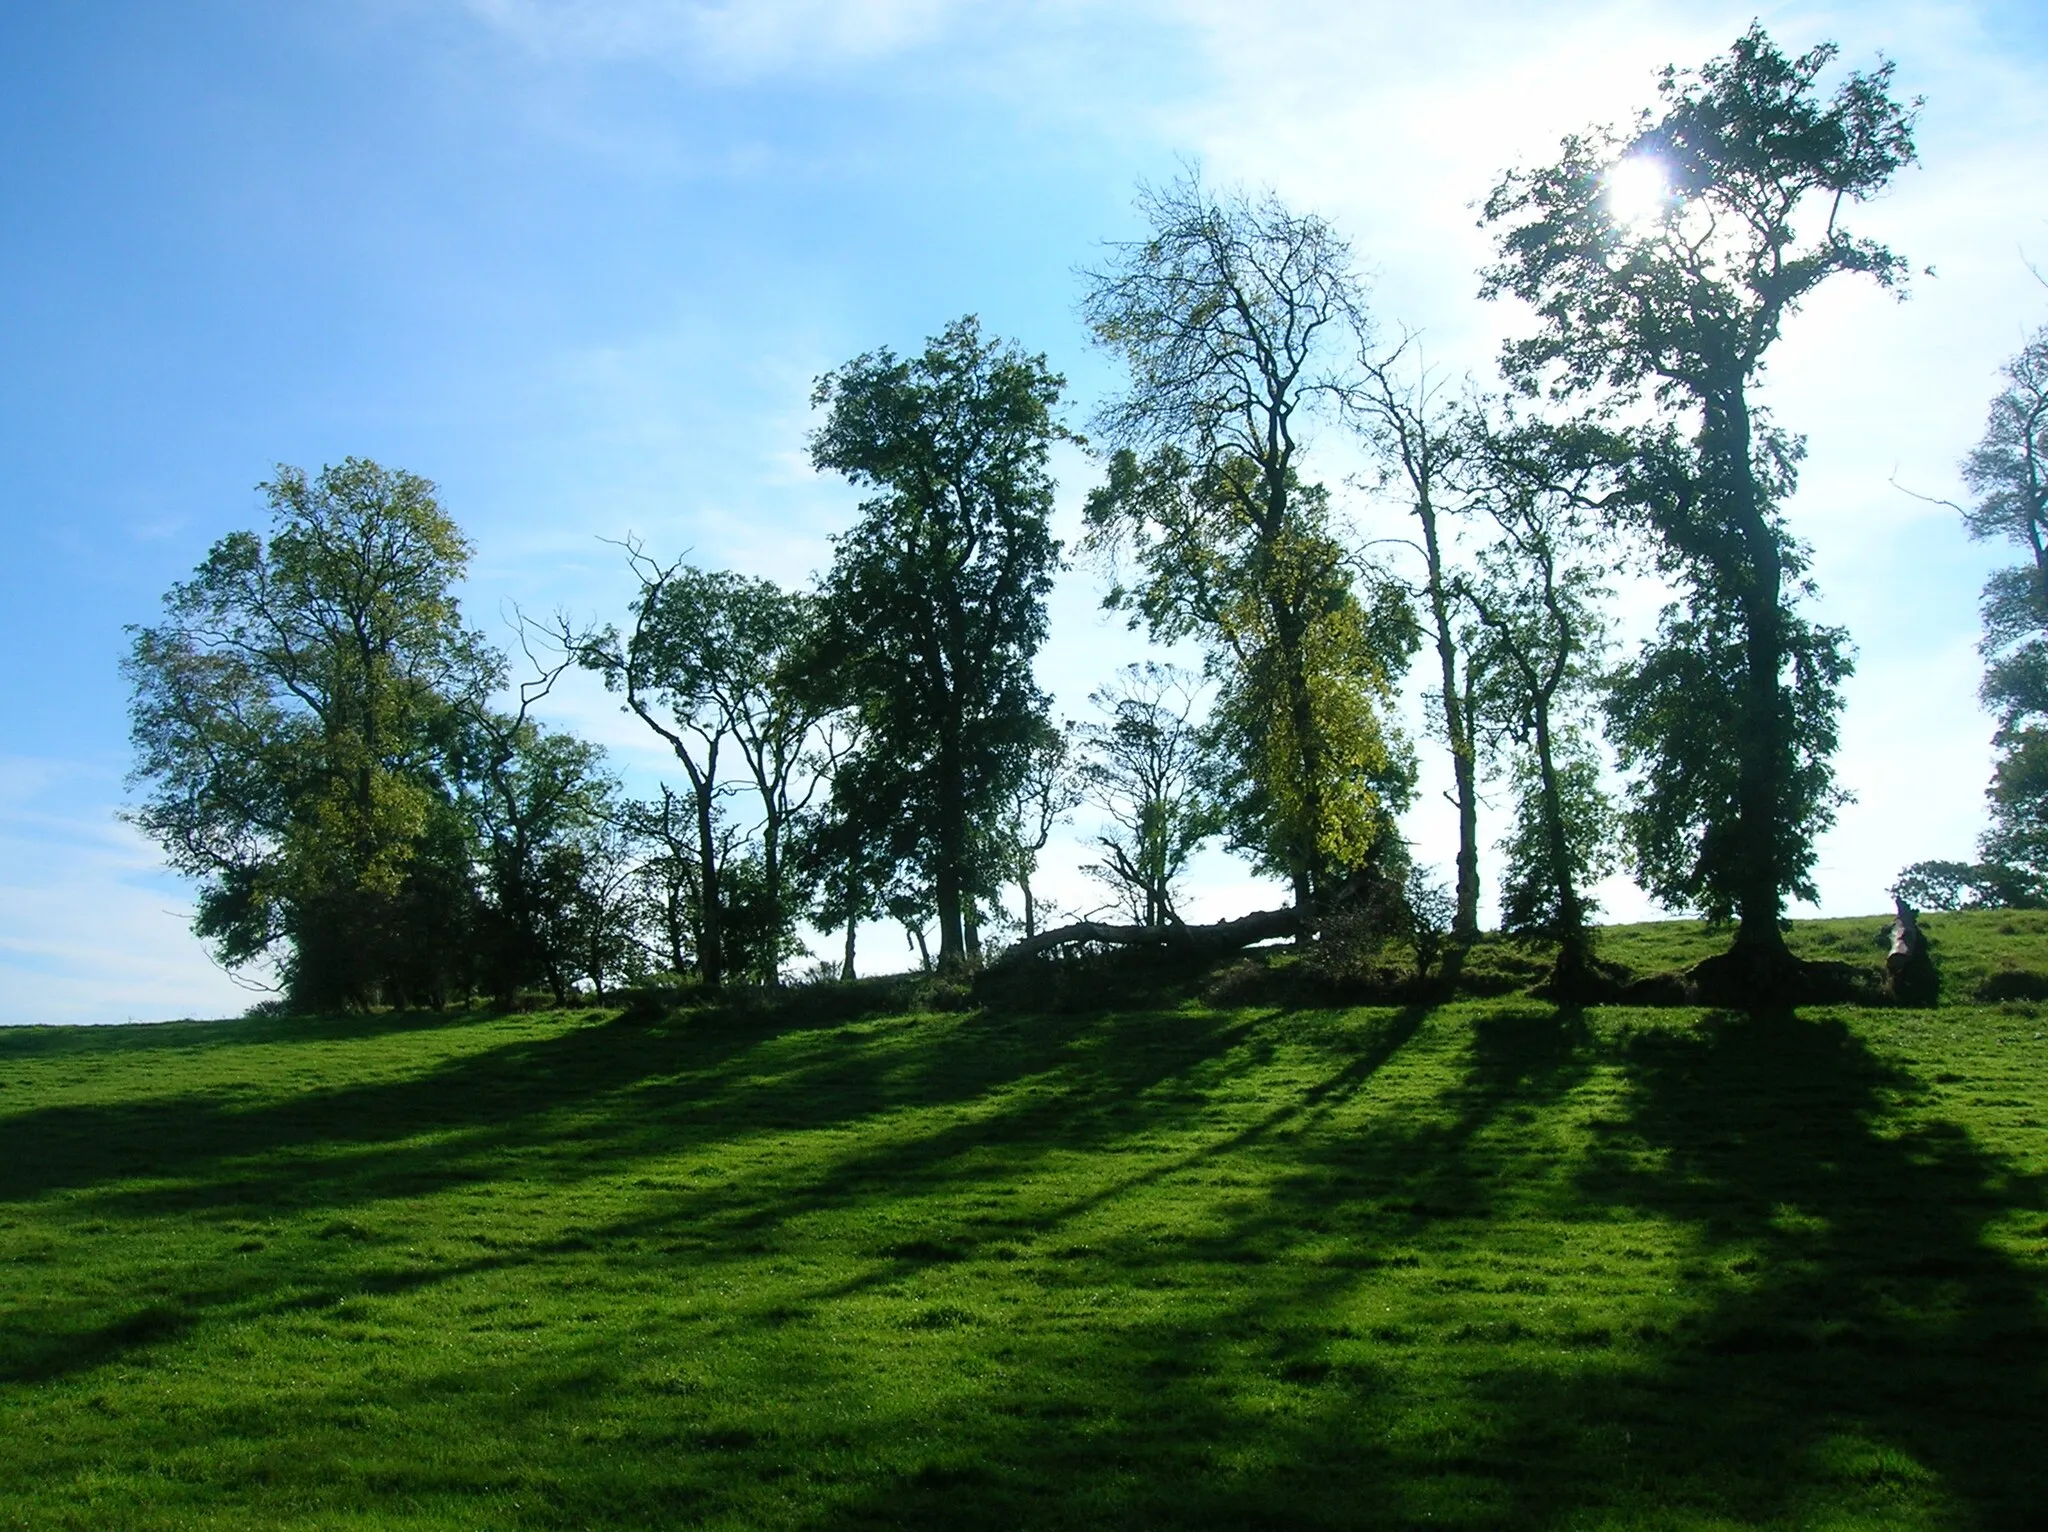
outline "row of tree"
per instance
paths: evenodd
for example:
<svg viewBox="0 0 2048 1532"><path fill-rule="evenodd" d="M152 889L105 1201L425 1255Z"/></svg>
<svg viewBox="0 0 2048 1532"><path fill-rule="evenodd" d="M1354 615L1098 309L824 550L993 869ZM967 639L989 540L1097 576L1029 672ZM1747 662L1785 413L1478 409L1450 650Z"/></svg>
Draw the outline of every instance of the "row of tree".
<svg viewBox="0 0 2048 1532"><path fill-rule="evenodd" d="M1502 875L1504 925L1558 941L1560 989L1589 981L1588 886L1621 858L1660 901L1739 923L1727 968L1750 988L1787 982L1784 901L1812 894L1813 841L1842 799L1831 770L1848 640L1803 616L1805 552L1783 519L1802 449L1753 399L1769 350L1804 298L1839 273L1899 285L1902 258L1849 232L1842 216L1913 160L1912 109L1890 96L1890 65L1821 89L1832 46L1787 58L1754 26L1723 59L1662 78L1659 105L1625 129L1568 138L1555 164L1503 178L1484 206L1499 245L1484 291L1525 300L1538 324L1503 352L1504 393L1452 392L1373 326L1345 243L1323 220L1185 180L1140 196L1149 231L1089 274L1083 316L1126 375L1089 427L1104 479L1086 498L1084 549L1111 573L1107 602L1161 643L1200 646L1203 674L1139 665L1096 694L1097 721L1060 727L1032 672L1062 551L1049 529L1063 382L1038 358L958 320L911 358L873 351L818 381L812 461L867 493L824 575L803 591L625 548L640 589L624 625L524 630L535 676L509 691L505 660L462 622L453 595L468 549L421 480L353 460L314 479L280 470L272 535L225 538L132 649L142 823L203 886L199 927L230 964L282 952L293 996L307 1005L609 979L636 966L772 982L795 951L800 920L845 930L847 975L862 921L895 917L948 969L975 965L1010 886L1037 936L1036 857L1084 799L1106 811L1095 870L1144 930L1174 930L1176 877L1214 835L1289 886L1300 933L1345 909L1385 910L1413 880L1394 821L1412 797L1415 749L1392 724L1391 701L1417 649L1432 648L1430 727L1449 756L1459 834L1450 935L1478 932L1481 785L1513 787ZM682 784L629 804L593 749L532 717L547 688L572 665L591 669L673 753ZM2025 528L2037 562L1997 606L2012 689L2047 674L2048 567L2037 480L2028 520L2007 508L2018 458L1988 443L1971 462L1985 529ZM1311 461L1318 432L1363 440L1408 533L1346 513ZM1623 568L1661 575L1672 595L1652 638L1610 665L1605 583ZM2012 802L2048 799L2048 689L2002 735ZM1602 731L1629 784L1619 808L1602 791ZM1614 195L1627 182L1655 188L1637 207Z"/></svg>

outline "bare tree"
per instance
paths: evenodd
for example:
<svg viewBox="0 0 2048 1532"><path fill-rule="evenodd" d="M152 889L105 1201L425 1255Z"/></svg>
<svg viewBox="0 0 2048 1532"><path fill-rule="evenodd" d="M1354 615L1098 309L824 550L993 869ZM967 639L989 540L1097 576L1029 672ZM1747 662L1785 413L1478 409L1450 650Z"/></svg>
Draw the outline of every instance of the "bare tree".
<svg viewBox="0 0 2048 1532"><path fill-rule="evenodd" d="M1473 678L1459 642L1453 584L1448 568L1442 517L1452 512L1457 472L1466 456L1467 429L1463 413L1443 401L1441 383L1422 362L1416 336L1408 335L1389 352L1360 358L1361 384L1350 397L1355 414L1380 461L1386 480L1399 480L1416 521L1424 572L1422 592L1428 611L1428 628L1439 662L1439 712L1453 771L1453 795L1459 830L1451 936L1454 942L1469 943L1477 937L1480 887L1477 844L1478 776L1471 711Z"/></svg>
<svg viewBox="0 0 2048 1532"><path fill-rule="evenodd" d="M1216 801L1203 787L1204 752L1201 727L1196 717L1200 701L1200 677L1173 666L1148 662L1124 667L1115 683L1095 690L1090 698L1104 721L1079 726L1086 754L1080 773L1090 798L1109 818L1109 827L1095 839L1104 859L1087 870L1114 889L1133 919L1146 928L1180 922L1174 907L1174 885L1199 845L1222 828Z"/></svg>

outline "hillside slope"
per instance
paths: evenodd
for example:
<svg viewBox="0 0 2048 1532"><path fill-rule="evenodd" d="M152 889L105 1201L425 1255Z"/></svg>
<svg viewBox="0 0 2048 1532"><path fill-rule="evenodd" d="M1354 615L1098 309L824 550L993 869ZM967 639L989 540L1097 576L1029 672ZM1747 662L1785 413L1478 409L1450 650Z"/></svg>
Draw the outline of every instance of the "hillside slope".
<svg viewBox="0 0 2048 1532"><path fill-rule="evenodd" d="M1754 1019L1679 1011L1565 1012L1513 998L1413 1009L1159 1009L889 1016L830 1025L700 1012L649 1027L600 1013L367 1017L0 1032L0 1524L42 1528L772 1526L2033 1527L2048 1496L2048 1029L2029 1004Z"/></svg>

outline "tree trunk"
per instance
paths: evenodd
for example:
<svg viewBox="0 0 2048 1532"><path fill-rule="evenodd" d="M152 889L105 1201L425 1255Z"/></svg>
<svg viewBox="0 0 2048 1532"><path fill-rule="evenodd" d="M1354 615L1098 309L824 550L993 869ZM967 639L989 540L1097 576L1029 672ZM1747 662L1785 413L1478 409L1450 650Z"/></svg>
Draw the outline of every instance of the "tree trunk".
<svg viewBox="0 0 2048 1532"><path fill-rule="evenodd" d="M966 855L965 791L957 719L949 718L941 740L937 763L937 842L933 881L933 894L940 935L938 965L942 972L958 972L967 966L967 956L963 904Z"/></svg>
<svg viewBox="0 0 2048 1532"><path fill-rule="evenodd" d="M770 808L764 821L763 834L763 870L765 899L774 923L768 950L764 956L765 968L760 978L768 988L778 988L780 983L780 944L784 930L779 849L779 816Z"/></svg>
<svg viewBox="0 0 2048 1532"><path fill-rule="evenodd" d="M1300 926L1299 910L1292 908L1257 912L1240 918L1207 925L1168 924L1153 926L1126 926L1086 921L1055 928L1009 947L989 965L990 971L999 971L1059 946L1093 943L1123 946L1148 946L1191 953L1232 951L1265 940L1297 934Z"/></svg>
<svg viewBox="0 0 2048 1532"><path fill-rule="evenodd" d="M698 963L700 975L707 986L716 988L722 985L725 975L716 839L713 815L713 782L691 769L691 775L697 822L701 900Z"/></svg>
<svg viewBox="0 0 2048 1532"><path fill-rule="evenodd" d="M1024 904L1024 915L1025 937L1029 939L1037 934L1036 927L1035 907L1029 872L1020 872L1018 880Z"/></svg>
<svg viewBox="0 0 2048 1532"><path fill-rule="evenodd" d="M1570 853L1554 760L1548 697L1538 697L1534 720L1545 832L1553 871L1554 889L1558 904L1558 948L1551 981L1553 993L1564 1000L1584 996L1589 976L1589 953L1583 903L1572 875Z"/></svg>
<svg viewBox="0 0 2048 1532"><path fill-rule="evenodd" d="M1736 902L1739 923L1734 948L1761 978L1794 964L1780 925L1788 876L1780 862L1782 797L1791 776L1789 717L1783 682L1784 646L1782 619L1783 551L1779 535L1763 512L1751 462L1751 431L1747 407L1738 390L1721 421L1721 442L1720 463L1709 466L1726 475L1748 568L1740 602L1746 629L1744 695L1737 736L1738 772Z"/></svg>
<svg viewBox="0 0 2048 1532"><path fill-rule="evenodd" d="M1451 933L1453 941L1466 946L1477 939L1480 884L1478 867L1476 767L1467 699L1459 684L1457 646L1449 602L1445 591L1436 515L1427 492L1418 494L1415 510L1423 532L1429 595L1435 643L1440 664L1441 696L1446 736L1452 759L1459 840L1456 862L1455 909Z"/></svg>

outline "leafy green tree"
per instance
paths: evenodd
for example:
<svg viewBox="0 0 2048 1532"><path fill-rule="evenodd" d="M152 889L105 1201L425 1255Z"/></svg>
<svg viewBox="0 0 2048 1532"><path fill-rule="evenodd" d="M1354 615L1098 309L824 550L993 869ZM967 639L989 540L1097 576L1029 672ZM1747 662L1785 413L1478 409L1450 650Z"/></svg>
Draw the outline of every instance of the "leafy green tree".
<svg viewBox="0 0 2048 1532"><path fill-rule="evenodd" d="M911 359L882 350L863 355L818 380L812 401L827 414L812 440L813 462L873 491L854 527L838 537L827 582L827 664L842 678L866 731L862 750L840 773L866 805L888 812L893 849L927 881L939 926L941 968L966 965L975 900L992 896L997 875L994 833L1005 801L1015 792L1045 726L1046 704L1030 669L1046 630L1045 601L1059 554L1051 532L1050 444L1062 434L1053 414L1065 384L1038 358L984 337L972 317L956 321Z"/></svg>
<svg viewBox="0 0 2048 1532"><path fill-rule="evenodd" d="M1639 503L1668 573L1684 587L1687 606L1673 611L1620 696L1624 759L1640 767L1630 824L1654 894L1739 919L1734 960L1764 979L1791 966L1779 925L1786 896L1812 897L1813 842L1841 800L1829 766L1848 655L1841 635L1797 616L1804 558L1782 515L1795 482L1800 443L1773 426L1754 398L1770 349L1807 296L1837 274L1862 274L1891 289L1906 275L1901 257L1844 226L1847 209L1881 192L1914 157L1913 108L1890 96L1892 65L1846 75L1829 95L1820 85L1833 45L1788 58L1754 25L1722 56L1694 72L1664 71L1659 110L1642 114L1630 130L1567 137L1554 164L1505 176L1488 199L1483 218L1499 229L1499 261L1486 276L1486 292L1524 298L1540 320L1536 333L1505 348L1504 369L1522 388L1617 409L1648 405L1653 419L1636 432L1647 460L1677 441L1676 470Z"/></svg>
<svg viewBox="0 0 2048 1532"><path fill-rule="evenodd" d="M656 800L630 802L622 807L625 820L642 853L636 872L643 924L653 938L653 952L668 972L679 975L695 968L696 936L701 927L700 859L692 801L663 781Z"/></svg>
<svg viewBox="0 0 2048 1532"><path fill-rule="evenodd" d="M1198 636L1224 684L1216 715L1245 761L1244 790L1234 797L1233 840L1291 883L1298 907L1313 919L1319 887L1362 859L1387 825L1387 790L1403 774L1379 715L1395 674L1413 648L1412 615L1390 587L1375 587L1376 610L1361 606L1345 552L1331 534L1328 494L1300 476L1303 435L1313 414L1335 409L1352 391L1365 321L1343 241L1320 219L1295 215L1275 200L1219 199L1191 178L1140 196L1150 237L1117 247L1110 267L1093 275L1083 310L1098 340L1126 362L1129 386L1100 411L1099 431L1112 447L1107 481L1086 503L1091 547L1137 564L1138 584L1113 588L1108 604L1134 612L1161 641Z"/></svg>
<svg viewBox="0 0 2048 1532"><path fill-rule="evenodd" d="M423 478L353 457L312 477L285 465L263 486L273 513L269 538L239 531L216 543L193 577L169 591L161 624L136 629L124 668L133 688L134 781L149 792L132 817L201 888L196 928L231 967L278 953L292 1002L302 1007L442 996L465 983L473 898L469 877L472 848L444 763L461 711L481 707L502 677L502 658L463 623L455 593L471 550Z"/></svg>
<svg viewBox="0 0 2048 1532"><path fill-rule="evenodd" d="M565 643L625 697L627 707L667 743L685 772L696 833L694 950L705 982L716 985L736 971L773 984L790 946L801 902L786 886L788 840L819 787L808 753L817 726L832 707L807 680L820 612L816 597L728 571L704 571L679 562L662 566L631 543L626 555L641 584L632 631L563 636ZM732 797L751 791L761 811L753 835L741 838L758 852L761 867L749 894L749 927L766 919L770 933L750 942L744 962L728 947L727 930L735 897L726 887L723 847L742 844L724 833Z"/></svg>
<svg viewBox="0 0 2048 1532"><path fill-rule="evenodd" d="M484 981L501 998L532 984L545 984L562 1003L589 948L580 911L594 896L585 879L608 882L613 875L611 846L621 811L619 783L605 770L602 749L569 734L544 728L530 719L524 704L516 715L484 712L468 721L457 763L466 808L476 831L484 878L485 909L479 943Z"/></svg>
<svg viewBox="0 0 2048 1532"><path fill-rule="evenodd" d="M1496 538L1477 555L1477 572L1460 590L1475 619L1463 645L1471 661L1474 725L1502 743L1515 803L1503 851L1502 926L1511 933L1545 938L1558 944L1552 986L1562 997L1584 994L1590 975L1592 899L1587 887L1613 868L1614 813L1601 784L1601 765L1592 732L1608 597L1597 555L1603 532L1594 518L1598 465L1574 461L1569 434L1527 429L1487 435L1477 458L1474 500L1489 514Z"/></svg>
<svg viewBox="0 0 2048 1532"><path fill-rule="evenodd" d="M1082 724L1079 731L1085 754L1080 775L1089 796L1108 818L1108 827L1095 838L1104 858L1088 870L1114 890L1138 924L1152 928L1179 921L1173 890L1196 850L1222 828L1222 814L1205 784L1203 727L1198 717L1199 677L1172 666L1149 662L1125 666L1116 682L1090 694L1101 721Z"/></svg>
<svg viewBox="0 0 2048 1532"><path fill-rule="evenodd" d="M1998 717L1997 760L1988 795L1992 819L1979 847L1987 868L1978 880L1980 895L2002 895L2001 902L2048 903L2048 326L2038 330L2004 369L2006 385L1992 401L1984 435L1963 462L1963 477L1976 499L1961 511L1973 539L2002 539L2025 550L2026 562L1994 572L1985 584L1982 605L1985 672L1980 695Z"/></svg>

